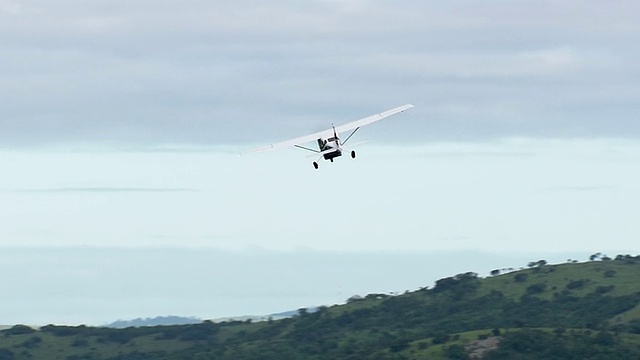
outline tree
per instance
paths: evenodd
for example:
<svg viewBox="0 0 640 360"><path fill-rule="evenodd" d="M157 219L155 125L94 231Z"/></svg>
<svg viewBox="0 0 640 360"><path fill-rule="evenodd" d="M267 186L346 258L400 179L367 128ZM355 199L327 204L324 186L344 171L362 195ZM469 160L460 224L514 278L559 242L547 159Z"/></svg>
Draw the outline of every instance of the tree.
<svg viewBox="0 0 640 360"><path fill-rule="evenodd" d="M546 265L547 265L547 261L545 260L540 260L536 262L536 266L538 267L542 267Z"/></svg>
<svg viewBox="0 0 640 360"><path fill-rule="evenodd" d="M615 344L615 339L613 335L609 332L604 330L601 330L596 336L594 340L597 344L605 346L611 346Z"/></svg>
<svg viewBox="0 0 640 360"><path fill-rule="evenodd" d="M31 334L35 332L36 330L28 326L24 325L16 325L8 329L1 331L6 335L20 335Z"/></svg>
<svg viewBox="0 0 640 360"><path fill-rule="evenodd" d="M547 261L545 260L539 260L535 262L529 262L527 266L530 268L540 268L546 265L547 263Z"/></svg>
<svg viewBox="0 0 640 360"><path fill-rule="evenodd" d="M438 331L440 332L435 333L432 340L433 344L443 344L449 341L450 339L450 335L442 331Z"/></svg>
<svg viewBox="0 0 640 360"><path fill-rule="evenodd" d="M466 297L470 296L476 292L480 285L480 281L478 278L478 274L473 272L466 272L468 273L459 274L453 277L450 277L437 280L433 291L437 293L445 293L453 299L456 300L460 300Z"/></svg>
<svg viewBox="0 0 640 360"><path fill-rule="evenodd" d="M463 346L458 344L455 344L450 346L446 347L444 352L446 357L449 359L469 359L469 355Z"/></svg>

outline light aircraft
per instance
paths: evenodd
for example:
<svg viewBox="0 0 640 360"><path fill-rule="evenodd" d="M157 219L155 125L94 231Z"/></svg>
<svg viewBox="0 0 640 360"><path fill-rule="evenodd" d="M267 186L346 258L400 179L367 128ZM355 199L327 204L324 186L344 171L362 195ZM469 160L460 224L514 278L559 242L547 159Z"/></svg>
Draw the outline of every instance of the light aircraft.
<svg viewBox="0 0 640 360"><path fill-rule="evenodd" d="M252 150L249 152L257 152L286 147L295 147L315 153L318 159L312 163L315 169L319 168L318 161L323 158L332 162L338 157L342 156L344 149L343 147L362 126L368 125L381 120L392 115L402 112L413 107L410 103L399 107L339 126L333 126L329 129L293 139L273 144ZM318 149L300 145L316 140ZM338 135L348 131L352 132L342 141ZM356 154L355 150L351 150L350 153L351 158L355 158Z"/></svg>

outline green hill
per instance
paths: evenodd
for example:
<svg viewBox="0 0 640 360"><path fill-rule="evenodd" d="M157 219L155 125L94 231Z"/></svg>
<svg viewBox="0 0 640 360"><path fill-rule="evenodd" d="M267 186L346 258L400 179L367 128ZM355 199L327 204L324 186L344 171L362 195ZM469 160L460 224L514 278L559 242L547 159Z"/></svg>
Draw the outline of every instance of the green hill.
<svg viewBox="0 0 640 360"><path fill-rule="evenodd" d="M531 263L528 269L481 278L474 273L466 273L438 280L433 288L426 288L396 296L377 294L349 298L347 304L320 308L311 313L302 308L294 318L254 323L249 321L217 323L205 322L193 325L143 327L120 329L84 327L46 326L37 331L21 325L0 331L0 359L315 359L467 359L470 353L481 354L487 359L640 359L640 257L625 255L591 262L550 265L543 261Z"/></svg>

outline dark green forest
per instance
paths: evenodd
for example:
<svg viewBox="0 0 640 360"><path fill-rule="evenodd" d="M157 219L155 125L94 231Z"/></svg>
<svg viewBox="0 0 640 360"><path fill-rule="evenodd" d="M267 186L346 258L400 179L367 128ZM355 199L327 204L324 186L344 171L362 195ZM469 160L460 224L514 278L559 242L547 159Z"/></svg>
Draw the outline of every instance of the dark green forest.
<svg viewBox="0 0 640 360"><path fill-rule="evenodd" d="M572 261L562 264L548 264L543 260L533 261L524 269L517 271L495 269L484 279L473 271L437 280L434 286L428 286L401 295L371 294L350 297L344 305L324 306L313 310L299 309L296 316L283 320L259 322L235 321L216 323L207 321L193 325L136 327L121 329L80 326L47 325L38 330L19 324L0 332L0 359L284 359L468 359L471 355L487 359L640 359L640 256L620 255L613 258L594 253L588 262L580 263Z"/></svg>

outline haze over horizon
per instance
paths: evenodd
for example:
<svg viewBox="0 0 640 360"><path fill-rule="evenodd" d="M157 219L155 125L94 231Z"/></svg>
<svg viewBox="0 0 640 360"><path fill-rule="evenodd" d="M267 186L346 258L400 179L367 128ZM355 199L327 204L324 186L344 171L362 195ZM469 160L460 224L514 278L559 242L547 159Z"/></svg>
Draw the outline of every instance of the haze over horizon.
<svg viewBox="0 0 640 360"><path fill-rule="evenodd" d="M473 250L394 252L375 252L325 251L306 249L278 251L255 248L240 250L225 250L206 248L79 248L26 248L3 248L0 254L0 270L15 277L0 277L0 287L8 291L2 300L4 309L11 310L3 313L0 325L26 324L33 326L43 326L47 324L105 326L115 321L171 315L204 319L237 318L244 316L261 316L304 308L342 304L353 295L364 296L372 293L397 294L433 286L438 279L472 271L485 278L493 269L526 268L529 262L543 259L551 263L563 263L569 260L587 261L590 253L567 253L519 252L499 253Z"/></svg>
<svg viewBox="0 0 640 360"><path fill-rule="evenodd" d="M636 17L640 3L629 1L456 2L348 0L211 2L129 1L56 2L0 0L0 47L3 51L0 137L0 255L5 254L8 278L0 285L10 295L3 298L0 316L13 322L76 323L168 315L216 317L252 314L267 297L266 313L342 300L361 291L384 291L396 282L399 288L428 285L439 276L455 275L426 265L418 280L419 263L411 254L451 253L449 272L501 267L463 256L467 250L496 256L496 261L517 262L533 254L584 258L593 252L638 253L640 178L637 165L640 159L640 52L636 44L640 30ZM170 277L162 268L191 269L188 255L169 259L152 254L163 249L201 250L217 261L229 254L238 254L239 264L223 268L200 266L213 277L246 270L245 256L258 248L265 252L261 262L290 261L299 267L285 269L326 283L316 292L306 289L301 297L271 296L269 290L246 293L226 282L204 292L194 291L208 280L200 273L189 289L177 286L190 272ZM307 154L293 149L239 157L237 153L361 118L410 102L416 107L358 131L357 140L371 139L355 160L341 158L314 171ZM344 294L325 297L333 278L316 273L321 262L296 262L295 252L301 249L330 263L343 254L353 256L336 276L344 279ZM359 254L393 254L394 265L410 259L417 267L396 271L385 281ZM281 295L301 284L261 278L263 267L250 265L238 282L248 284L256 277ZM151 262L157 274L131 265L128 272L108 271L135 253L140 264ZM145 284L132 299L121 281ZM124 297L111 308L98 300L116 294ZM98 259L85 249L110 249L108 258ZM42 269L49 259L65 269ZM206 315L206 305L215 303L218 309ZM186 292L178 301L176 291Z"/></svg>

